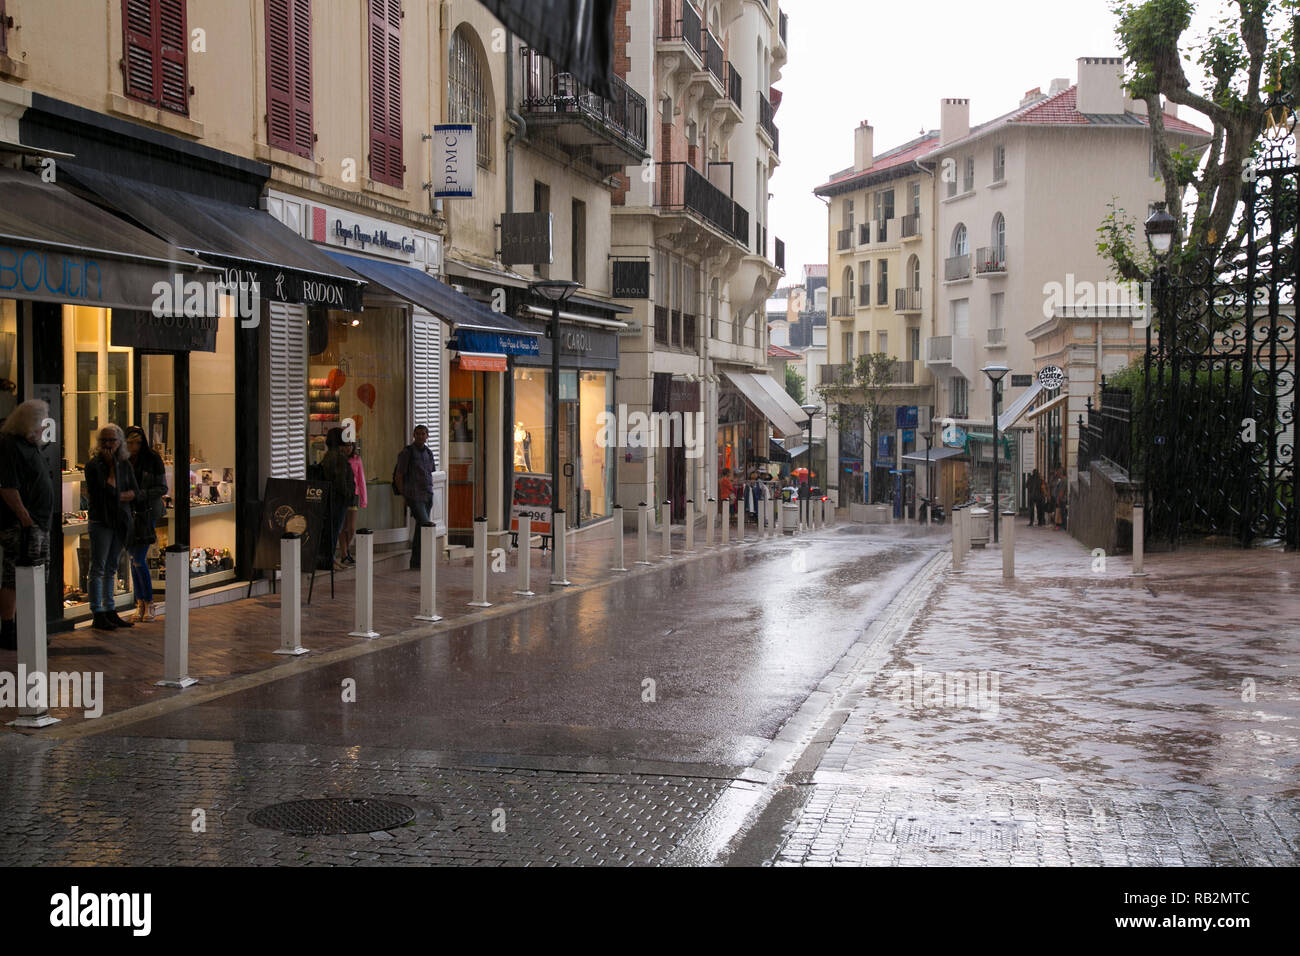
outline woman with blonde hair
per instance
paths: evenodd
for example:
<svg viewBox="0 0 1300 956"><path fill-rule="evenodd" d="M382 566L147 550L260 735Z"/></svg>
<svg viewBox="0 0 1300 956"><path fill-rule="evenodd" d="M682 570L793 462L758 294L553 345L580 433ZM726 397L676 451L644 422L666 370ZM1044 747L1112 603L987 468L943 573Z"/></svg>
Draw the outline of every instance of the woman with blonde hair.
<svg viewBox="0 0 1300 956"><path fill-rule="evenodd" d="M133 626L117 614L114 606L116 570L133 525L133 502L139 490L135 475L130 463L122 429L114 424L107 424L99 431L97 454L84 466L89 503L88 521L91 546L91 558L88 583L94 627L105 631Z"/></svg>

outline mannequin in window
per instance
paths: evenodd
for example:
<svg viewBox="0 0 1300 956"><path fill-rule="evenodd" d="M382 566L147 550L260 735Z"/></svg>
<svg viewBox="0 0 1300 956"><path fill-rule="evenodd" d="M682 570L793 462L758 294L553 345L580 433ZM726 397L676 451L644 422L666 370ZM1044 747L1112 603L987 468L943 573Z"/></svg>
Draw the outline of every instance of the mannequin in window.
<svg viewBox="0 0 1300 956"><path fill-rule="evenodd" d="M514 434L514 471L527 472L531 471L531 435L525 428L524 423L521 421L516 423Z"/></svg>

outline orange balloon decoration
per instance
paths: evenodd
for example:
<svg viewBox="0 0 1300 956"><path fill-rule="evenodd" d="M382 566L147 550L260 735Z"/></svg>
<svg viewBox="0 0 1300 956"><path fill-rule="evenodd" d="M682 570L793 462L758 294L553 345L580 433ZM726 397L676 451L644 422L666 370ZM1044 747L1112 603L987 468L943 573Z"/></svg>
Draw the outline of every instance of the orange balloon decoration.
<svg viewBox="0 0 1300 956"><path fill-rule="evenodd" d="M359 386L356 391L357 396L372 412L374 403L376 399L376 390L374 386L368 382Z"/></svg>
<svg viewBox="0 0 1300 956"><path fill-rule="evenodd" d="M351 416L354 423L355 433L359 435L361 434L363 422L363 417L360 413L356 413Z"/></svg>
<svg viewBox="0 0 1300 956"><path fill-rule="evenodd" d="M346 375L336 367L328 373L326 382L331 391L336 393L342 388L346 381Z"/></svg>

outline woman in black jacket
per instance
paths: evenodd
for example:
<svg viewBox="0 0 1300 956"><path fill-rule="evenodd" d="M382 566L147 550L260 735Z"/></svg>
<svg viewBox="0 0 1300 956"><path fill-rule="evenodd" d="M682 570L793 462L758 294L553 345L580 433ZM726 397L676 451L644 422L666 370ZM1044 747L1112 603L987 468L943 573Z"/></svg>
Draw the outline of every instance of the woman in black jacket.
<svg viewBox="0 0 1300 956"><path fill-rule="evenodd" d="M324 478L330 489L330 536L327 540L331 558L341 535L348 508L356 503L355 476L349 459L351 451L344 448L343 428L335 427L328 430L326 437L327 450L320 463ZM336 571L346 566L340 561L333 561Z"/></svg>
<svg viewBox="0 0 1300 956"><path fill-rule="evenodd" d="M123 432L117 425L109 424L99 432L97 453L85 466L85 476L89 502L89 532L91 543L91 558L89 576L90 601L95 628L105 630L132 627L131 623L118 616L114 607L114 581L122 550L129 538L133 523L133 504L139 489L127 456Z"/></svg>
<svg viewBox="0 0 1300 956"><path fill-rule="evenodd" d="M165 466L160 456L149 447L144 430L138 426L129 426L125 433L129 460L140 491L133 503L133 521L130 548L133 588L136 600L135 623L156 621L152 580L147 560L150 548L157 540L156 526L165 514L164 498L167 492Z"/></svg>

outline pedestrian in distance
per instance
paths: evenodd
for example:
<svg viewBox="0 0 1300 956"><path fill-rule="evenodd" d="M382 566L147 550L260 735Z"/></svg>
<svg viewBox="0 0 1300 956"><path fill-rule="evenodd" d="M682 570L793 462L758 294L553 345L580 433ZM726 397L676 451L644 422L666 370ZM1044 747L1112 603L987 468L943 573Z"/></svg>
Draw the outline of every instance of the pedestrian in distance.
<svg viewBox="0 0 1300 956"><path fill-rule="evenodd" d="M29 400L19 404L8 414L0 431L0 548L4 549L0 563L0 647L12 650L17 646L16 613L16 564L21 556L27 563L48 565L51 522L54 514L55 489L40 449L40 436L43 424L49 415L48 404L39 400Z"/></svg>
<svg viewBox="0 0 1300 956"><path fill-rule="evenodd" d="M421 567L420 539L422 526L430 522L433 497L433 474L437 469L436 458L427 444L429 433L425 425L417 425L412 432L412 442L399 453L393 475L393 482L396 493L404 498L407 508L415 520L415 528L412 535L410 568L417 569Z"/></svg>
<svg viewBox="0 0 1300 956"><path fill-rule="evenodd" d="M135 623L151 622L156 620L151 572L148 565L148 553L157 540L157 526L166 514L165 498L167 491L165 466L160 456L148 445L146 433L138 426L129 426L125 433L128 456L140 493L133 502L133 515L131 541L129 549L133 588L136 601Z"/></svg>
<svg viewBox="0 0 1300 956"><path fill-rule="evenodd" d="M352 548L355 535L357 516L359 509L367 507L368 503L364 465L356 443L346 441L341 447L353 474L354 493L351 504L347 506L343 528L338 543L341 562L351 566L356 564Z"/></svg>
<svg viewBox="0 0 1300 956"><path fill-rule="evenodd" d="M1029 523L1029 527L1034 527L1037 515L1039 526L1043 524L1042 514L1043 488L1041 476L1038 469L1034 469L1028 480Z"/></svg>
<svg viewBox="0 0 1300 956"><path fill-rule="evenodd" d="M85 465L85 481L89 500L88 517L91 557L88 579L93 627L102 631L134 626L119 616L115 608L115 589L116 573L123 549L129 544L134 525L134 502L140 492L129 460L122 429L114 423L103 427L98 434L97 454Z"/></svg>
<svg viewBox="0 0 1300 956"><path fill-rule="evenodd" d="M731 470L728 468L723 468L718 484L718 499L722 513L726 514L729 503L735 495L735 489L731 477Z"/></svg>

